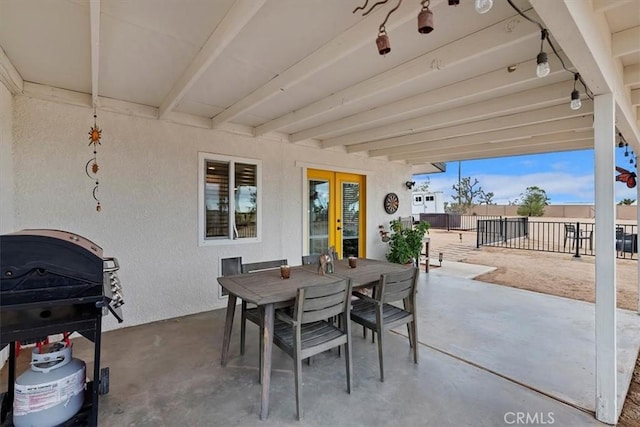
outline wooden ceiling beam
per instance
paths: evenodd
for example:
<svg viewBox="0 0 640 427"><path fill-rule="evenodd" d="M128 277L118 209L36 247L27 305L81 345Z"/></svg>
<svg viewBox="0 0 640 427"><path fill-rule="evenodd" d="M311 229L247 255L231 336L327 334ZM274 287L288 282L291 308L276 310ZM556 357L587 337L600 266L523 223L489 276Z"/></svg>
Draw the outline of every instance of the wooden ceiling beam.
<svg viewBox="0 0 640 427"><path fill-rule="evenodd" d="M407 163L412 165L417 164L440 162L446 162L464 160L470 160L505 157L517 155L535 154L577 150L588 149L592 149L594 143L593 138L566 142L558 141L533 146L526 150L522 150L526 145L521 146L515 153L512 147L493 150L482 150L478 151L453 153L449 155L435 155L430 157L420 158L414 158L407 160Z"/></svg>
<svg viewBox="0 0 640 427"><path fill-rule="evenodd" d="M442 139L431 141L421 141L418 134L412 144L369 151L369 156L374 157L379 157L400 154L413 154L425 150L444 149L452 147L460 147L479 144L485 144L490 142L516 139L567 131L592 129L593 125L593 118L590 114L588 116L552 121L551 122L534 124L458 137Z"/></svg>
<svg viewBox="0 0 640 427"><path fill-rule="evenodd" d="M388 159L393 161L404 160L409 160L413 158L425 158L431 156L449 155L459 153L466 153L496 150L506 148L524 147L544 144L575 141L576 140L593 139L594 135L592 130L575 131L570 130L522 138L516 138L494 142L483 142L467 145L452 144L448 145L439 145L439 147L429 148L411 153L401 153L389 155Z"/></svg>
<svg viewBox="0 0 640 427"><path fill-rule="evenodd" d="M374 124L380 121L395 118L399 119L410 114L422 113L426 114L448 109L450 104L457 103L465 99L469 102L481 95L508 88L517 88L517 86L531 82L539 78L530 71L535 69L537 61L531 60L518 64L514 72L507 72L506 67L502 67L488 73L413 96L340 119L329 122L315 127L291 134L292 143L309 138L328 139L343 135L351 129L358 130L369 124ZM551 76L564 72L559 61L555 57L550 59L550 65L552 70Z"/></svg>
<svg viewBox="0 0 640 427"><path fill-rule="evenodd" d="M322 147L327 148L340 145L346 145L350 147L355 144L380 140L399 135L405 135L417 132L430 130L493 118L506 114L512 114L564 103L573 89L573 80L562 82L503 96L450 109L427 115L353 133L339 137L327 139L322 142ZM361 149L368 149L373 146L377 148L383 148L377 145L364 146L358 145Z"/></svg>
<svg viewBox="0 0 640 427"><path fill-rule="evenodd" d="M418 142L434 141L446 138L462 137L475 134L549 122L563 119L593 114L593 102L585 101L581 110L571 110L567 103L532 111L527 111L469 123L393 138L348 146L347 152L352 153L362 151L385 149Z"/></svg>
<svg viewBox="0 0 640 427"><path fill-rule="evenodd" d="M426 76L430 74L444 72L433 63L440 63L447 67L460 66L480 56L484 56L519 42L539 37L539 32L532 25L517 17L511 17L489 27L448 44L356 84L337 92L297 110L274 119L262 125L256 127L256 135L295 124L351 104L360 100L394 88L409 81ZM296 135L297 140L307 139L313 137L309 135Z"/></svg>
<svg viewBox="0 0 640 427"><path fill-rule="evenodd" d="M165 97L159 107L159 115L161 119L165 118L183 98L187 92L233 40L261 8L267 0L236 0L221 22L216 27L195 57L182 74L174 83L170 91Z"/></svg>
<svg viewBox="0 0 640 427"><path fill-rule="evenodd" d="M612 34L612 53L615 58L640 52L640 26L637 26Z"/></svg>
<svg viewBox="0 0 640 427"><path fill-rule="evenodd" d="M612 37L609 29L602 25L602 16L594 12L589 1L567 1L529 0L531 4L559 45L595 95L613 93L616 104L616 117L617 127L636 151L640 151L640 132L636 110L630 104L627 91L624 86L622 76L619 70L619 62L613 58L610 44ZM633 28L632 32L638 31Z"/></svg>
<svg viewBox="0 0 640 427"><path fill-rule="evenodd" d="M594 12L599 13L603 13L610 10L620 7L626 4L631 3L632 0L593 0L593 8Z"/></svg>
<svg viewBox="0 0 640 427"><path fill-rule="evenodd" d="M89 2L90 10L90 29L91 51L91 85L92 105L94 109L97 108L98 103L99 89L100 50L100 20L101 0L92 0Z"/></svg>
<svg viewBox="0 0 640 427"><path fill-rule="evenodd" d="M623 69L623 85L628 86L640 85L640 64L632 64L634 65L625 66Z"/></svg>
<svg viewBox="0 0 640 427"><path fill-rule="evenodd" d="M266 101L275 95L287 90L310 76L320 72L355 51L371 42L372 28L377 28L379 23L383 21L387 11L383 8L379 8L339 35L268 82L217 115L212 120L212 126L216 127L233 119L244 112ZM391 31L407 22L416 18L416 6L410 2L404 2L394 14L387 26L387 31ZM441 3L445 0L433 0L432 8Z"/></svg>
<svg viewBox="0 0 640 427"><path fill-rule="evenodd" d="M0 47L0 80L13 95L17 95L23 93L24 82L21 76L8 57L2 47Z"/></svg>

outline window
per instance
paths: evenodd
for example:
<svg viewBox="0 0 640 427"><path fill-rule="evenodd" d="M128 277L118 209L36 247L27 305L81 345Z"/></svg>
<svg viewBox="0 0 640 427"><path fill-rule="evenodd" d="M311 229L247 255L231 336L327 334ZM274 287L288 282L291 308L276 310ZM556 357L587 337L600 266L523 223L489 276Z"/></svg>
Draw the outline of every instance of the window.
<svg viewBox="0 0 640 427"><path fill-rule="evenodd" d="M425 200L428 201L434 201L434 196L425 196Z"/></svg>
<svg viewBox="0 0 640 427"><path fill-rule="evenodd" d="M418 195L414 196L414 204L419 205L417 204L422 204L422 196Z"/></svg>
<svg viewBox="0 0 640 427"><path fill-rule="evenodd" d="M257 160L231 157L205 153L199 153L199 239L201 245L205 245L235 242L254 242L259 240L261 220L260 200L261 180L261 162Z"/></svg>

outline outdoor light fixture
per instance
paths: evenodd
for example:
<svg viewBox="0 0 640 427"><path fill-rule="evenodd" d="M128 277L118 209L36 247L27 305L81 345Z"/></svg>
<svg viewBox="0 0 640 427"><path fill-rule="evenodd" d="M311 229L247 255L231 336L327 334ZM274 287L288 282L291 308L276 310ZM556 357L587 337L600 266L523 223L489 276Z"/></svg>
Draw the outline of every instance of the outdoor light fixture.
<svg viewBox="0 0 640 427"><path fill-rule="evenodd" d="M442 266L443 256L443 252L439 252L438 259L440 268Z"/></svg>
<svg viewBox="0 0 640 427"><path fill-rule="evenodd" d="M547 53L543 49L543 45L544 41L547 37L547 30L543 29L541 32L541 40L540 51L537 56L537 60L536 75L539 77L543 77L547 76L550 72L550 66L549 66Z"/></svg>
<svg viewBox="0 0 640 427"><path fill-rule="evenodd" d="M459 0L448 0L448 5L451 6L458 6L459 4Z"/></svg>
<svg viewBox="0 0 640 427"><path fill-rule="evenodd" d="M582 104L580 98L580 93L578 89L577 91L576 84L579 78L579 73L574 74L574 88L572 92L571 93L571 99L570 108L573 110L577 110L581 108Z"/></svg>
<svg viewBox="0 0 640 427"><path fill-rule="evenodd" d="M406 188L410 190L414 187L416 183L414 182L416 181L406 181L405 184Z"/></svg>
<svg viewBox="0 0 640 427"><path fill-rule="evenodd" d="M487 13L492 7L493 5L493 0L475 0L475 11L481 14Z"/></svg>
<svg viewBox="0 0 640 427"><path fill-rule="evenodd" d="M434 28L433 23L433 13L429 9L430 0L421 0L422 9L418 15L418 29L419 33L423 34L427 34L433 31Z"/></svg>

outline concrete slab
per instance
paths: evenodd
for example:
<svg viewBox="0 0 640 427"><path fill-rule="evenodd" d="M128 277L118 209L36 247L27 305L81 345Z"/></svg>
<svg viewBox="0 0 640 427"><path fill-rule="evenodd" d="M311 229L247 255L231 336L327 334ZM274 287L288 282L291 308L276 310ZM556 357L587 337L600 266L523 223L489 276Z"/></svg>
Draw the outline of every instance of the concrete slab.
<svg viewBox="0 0 640 427"><path fill-rule="evenodd" d="M418 365L412 362L408 342L404 337L391 333L385 334L385 383L379 381L377 347L368 339L363 339L359 328L353 328L354 387L351 394L346 393L344 358L338 358L335 352L328 352L315 357L311 366L303 365L303 388L304 418L300 423L296 419L293 369L291 360L276 348L274 355L269 419L263 422L259 420L260 387L258 383L257 328L253 325L247 327L247 354L239 356L239 325L236 321L231 348L231 360L226 368L220 367L219 358L224 318L224 309L192 316L104 333L102 366L109 366L111 373L111 391L100 398L100 426L175 426L179 425L206 426L420 426L482 426L512 425L518 416L563 426L602 426L590 415L488 372L421 345ZM92 346L83 338L74 343L74 356L91 362Z"/></svg>
<svg viewBox="0 0 640 427"><path fill-rule="evenodd" d="M595 411L595 339L594 304L465 279L435 271L421 276L421 287L418 295L420 312L419 338L422 343L475 364L505 377L580 408L590 411ZM618 398L620 411L627 392L640 346L640 316L634 312L618 309Z"/></svg>
<svg viewBox="0 0 640 427"><path fill-rule="evenodd" d="M472 279L483 274L490 272L496 269L495 267L450 261L443 260L441 267L438 262L435 268L431 267L430 272L435 276L440 276L442 275L450 277L457 277L461 278ZM429 265L433 265L432 261Z"/></svg>

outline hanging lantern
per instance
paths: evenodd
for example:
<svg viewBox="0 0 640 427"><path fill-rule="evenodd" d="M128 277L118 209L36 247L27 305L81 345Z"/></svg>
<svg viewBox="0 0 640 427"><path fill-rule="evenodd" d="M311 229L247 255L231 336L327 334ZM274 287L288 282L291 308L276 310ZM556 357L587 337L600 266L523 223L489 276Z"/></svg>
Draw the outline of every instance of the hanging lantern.
<svg viewBox="0 0 640 427"><path fill-rule="evenodd" d="M390 43L389 38L383 26L382 28L381 26L378 36L376 40L376 44L380 55L385 55L391 51Z"/></svg>
<svg viewBox="0 0 640 427"><path fill-rule="evenodd" d="M433 22L433 13L429 9L429 5L430 1L422 1L423 7L418 16L418 29L419 33L423 34L427 34L433 31L434 27Z"/></svg>

